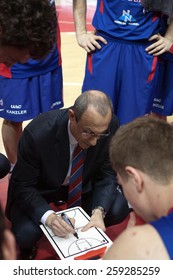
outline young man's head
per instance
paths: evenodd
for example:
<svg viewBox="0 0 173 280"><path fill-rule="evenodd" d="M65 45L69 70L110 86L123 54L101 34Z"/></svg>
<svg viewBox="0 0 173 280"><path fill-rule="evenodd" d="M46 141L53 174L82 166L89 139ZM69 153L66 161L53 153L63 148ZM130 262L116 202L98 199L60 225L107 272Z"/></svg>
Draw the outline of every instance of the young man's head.
<svg viewBox="0 0 173 280"><path fill-rule="evenodd" d="M102 92L98 91L91 90L83 93L77 98L72 109L69 109L70 126L73 135L76 139L81 147L85 149L89 148L90 146L94 146L100 138L104 137L109 136L109 125L112 118L113 110L111 101L107 95Z"/></svg>
<svg viewBox="0 0 173 280"><path fill-rule="evenodd" d="M55 9L50 0L0 0L0 63L6 64L6 66L10 66L17 62L25 63L29 58L39 59L43 58L53 47L56 41L56 32L57 22Z"/></svg>
<svg viewBox="0 0 173 280"><path fill-rule="evenodd" d="M15 260L16 258L16 250L15 239L12 233L6 228L5 219L2 209L1 204L0 205L0 260Z"/></svg>
<svg viewBox="0 0 173 280"><path fill-rule="evenodd" d="M173 206L173 200L169 197L170 192L173 192L173 186L171 187L173 183L173 128L170 124L152 117L141 117L128 124L120 127L112 139L110 147L110 157L113 168L117 174L119 182L122 185L125 196L137 213L146 221L152 220L159 217L162 214L167 214L166 211Z"/></svg>

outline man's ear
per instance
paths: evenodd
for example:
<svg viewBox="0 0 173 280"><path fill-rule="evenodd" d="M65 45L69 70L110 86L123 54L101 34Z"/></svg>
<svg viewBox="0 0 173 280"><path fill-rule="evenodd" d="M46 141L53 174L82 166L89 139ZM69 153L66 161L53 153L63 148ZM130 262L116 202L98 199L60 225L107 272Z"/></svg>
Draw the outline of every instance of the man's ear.
<svg viewBox="0 0 173 280"><path fill-rule="evenodd" d="M75 115L73 110L71 109L69 109L68 112L69 118L72 123L75 119Z"/></svg>
<svg viewBox="0 0 173 280"><path fill-rule="evenodd" d="M133 184L136 188L138 192L142 192L143 188L143 179L139 170L130 166L126 166L125 169L126 173L127 173L131 180L133 180Z"/></svg>
<svg viewBox="0 0 173 280"><path fill-rule="evenodd" d="M6 229L4 232L4 239L2 245L2 252L4 260L16 260L17 256L16 249L16 245L14 236L10 230Z"/></svg>

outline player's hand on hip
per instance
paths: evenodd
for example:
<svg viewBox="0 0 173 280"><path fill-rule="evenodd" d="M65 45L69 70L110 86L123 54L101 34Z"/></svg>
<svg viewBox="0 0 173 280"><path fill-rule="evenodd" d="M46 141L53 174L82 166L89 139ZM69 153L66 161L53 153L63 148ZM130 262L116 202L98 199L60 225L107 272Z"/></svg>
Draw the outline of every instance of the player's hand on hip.
<svg viewBox="0 0 173 280"><path fill-rule="evenodd" d="M162 35L158 34L151 36L149 39L149 41L154 41L152 40L156 41L150 45L150 46L146 48L146 52L147 50L148 54L150 54L154 56L158 56L169 50L172 44L171 40L169 38L161 36Z"/></svg>
<svg viewBox="0 0 173 280"><path fill-rule="evenodd" d="M85 33L78 35L77 36L77 40L79 45L83 48L89 53L92 51L95 51L97 49L101 49L101 46L98 41L103 42L101 43L107 44L107 41L101 36L99 36L95 35L95 32L90 32L92 33Z"/></svg>

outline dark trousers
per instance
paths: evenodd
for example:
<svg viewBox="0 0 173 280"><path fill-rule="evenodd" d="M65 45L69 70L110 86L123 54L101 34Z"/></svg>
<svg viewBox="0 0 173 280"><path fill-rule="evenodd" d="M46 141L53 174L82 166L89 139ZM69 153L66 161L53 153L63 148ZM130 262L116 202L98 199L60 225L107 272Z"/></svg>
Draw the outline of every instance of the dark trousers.
<svg viewBox="0 0 173 280"><path fill-rule="evenodd" d="M41 237L43 233L38 224L34 223L34 221L29 217L25 215L22 211L17 208L17 205L14 205L12 209L11 214L12 230L16 238L16 241L18 245L22 248L29 248L35 245L36 243ZM113 201L109 211L106 215L105 219L105 223L106 227L122 222L128 215L129 214L129 210L127 202L123 195L118 191L115 193L115 197ZM91 215L92 207L92 192L90 192L82 196L82 208L90 215Z"/></svg>

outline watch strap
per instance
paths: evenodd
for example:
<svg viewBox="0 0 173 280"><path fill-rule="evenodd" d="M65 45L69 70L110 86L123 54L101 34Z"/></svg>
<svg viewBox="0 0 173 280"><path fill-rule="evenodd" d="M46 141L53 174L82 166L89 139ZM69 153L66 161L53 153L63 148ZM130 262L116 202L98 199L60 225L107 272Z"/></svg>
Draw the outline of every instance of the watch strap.
<svg viewBox="0 0 173 280"><path fill-rule="evenodd" d="M103 207L99 206L95 207L92 211L92 215L96 212L94 211L98 209L101 210L103 219L105 218L106 213Z"/></svg>

